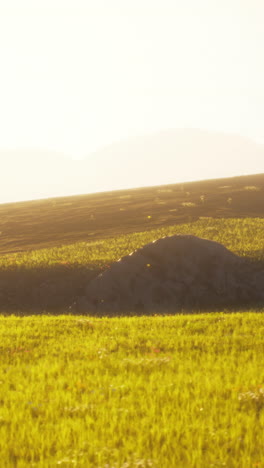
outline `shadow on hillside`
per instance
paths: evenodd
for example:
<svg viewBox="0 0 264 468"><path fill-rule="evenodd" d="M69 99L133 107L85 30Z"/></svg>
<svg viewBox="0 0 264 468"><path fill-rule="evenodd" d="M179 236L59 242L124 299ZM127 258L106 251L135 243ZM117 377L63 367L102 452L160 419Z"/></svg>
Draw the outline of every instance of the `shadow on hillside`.
<svg viewBox="0 0 264 468"><path fill-rule="evenodd" d="M43 268L39 267L33 268L18 267L10 269L0 270L0 314L9 315L13 314L19 316L45 314L57 315L62 314L71 314L82 315L87 312L76 307L76 299L85 296L85 290L90 280L99 274L103 270L97 269L89 269L81 266L53 265L52 266ZM246 302L241 300L234 304L216 304L207 308L199 306L179 310L167 311L159 310L159 314L166 313L188 313L206 311L210 312L224 310L229 311L240 311L253 308L256 310L264 308L264 301L251 299ZM114 316L121 315L151 315L156 312L141 309L128 313L111 312L102 314L95 311L89 311L89 315L99 316L104 315ZM264 261L249 260L254 266L254 270L264 271Z"/></svg>
<svg viewBox="0 0 264 468"><path fill-rule="evenodd" d="M61 265L51 265L53 266L42 268L41 267L31 268L20 267L9 269L0 269L0 314L28 315L45 313L56 314L73 312L71 307L77 297L83 295L88 282L101 271L97 269L89 269L84 267Z"/></svg>

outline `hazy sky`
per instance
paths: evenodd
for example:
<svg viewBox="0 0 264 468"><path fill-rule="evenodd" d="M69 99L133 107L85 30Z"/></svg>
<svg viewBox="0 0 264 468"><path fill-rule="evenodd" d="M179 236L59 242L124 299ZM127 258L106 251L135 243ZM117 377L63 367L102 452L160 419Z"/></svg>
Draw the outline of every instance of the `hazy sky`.
<svg viewBox="0 0 264 468"><path fill-rule="evenodd" d="M196 128L236 133L252 137L264 142L264 0L0 0L0 150L15 149L43 149L62 152L71 157L80 158L107 144L132 136L173 128Z"/></svg>
<svg viewBox="0 0 264 468"><path fill-rule="evenodd" d="M264 67L263 63L264 37L264 0L22 0L0 0L0 60L1 65L0 84L0 148L44 148L61 151L76 157L82 156L108 143L125 137L168 128L186 127L210 129L238 133L264 139Z"/></svg>

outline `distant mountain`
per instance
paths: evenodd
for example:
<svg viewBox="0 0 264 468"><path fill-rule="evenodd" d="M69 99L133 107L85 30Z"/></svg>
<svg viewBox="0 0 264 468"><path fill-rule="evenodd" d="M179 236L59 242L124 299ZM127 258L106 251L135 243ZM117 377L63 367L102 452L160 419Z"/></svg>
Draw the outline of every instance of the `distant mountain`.
<svg viewBox="0 0 264 468"><path fill-rule="evenodd" d="M78 190L79 186L78 181L79 177L77 168L78 163L62 154L50 151L28 150L4 151L0 151L0 169L1 173L0 196L0 203L21 200L29 200L75 194ZM85 192L87 189L87 183L79 188Z"/></svg>
<svg viewBox="0 0 264 468"><path fill-rule="evenodd" d="M102 187L112 188L136 187L174 183L184 181L198 180L259 173L264 173L264 145L243 137L235 135L208 132L200 130L182 129L184 130L169 130L149 135L132 138L112 144L88 156L86 160L90 162L90 168L99 167L103 170L96 175Z"/></svg>
<svg viewBox="0 0 264 468"><path fill-rule="evenodd" d="M128 188L167 184L187 181L226 177L237 175L264 173L264 145L253 142L249 139L238 136L187 129L185 130L170 130L150 135L132 138L112 144L87 156L83 161L75 161L65 156L55 152L26 150L20 151L0 151L0 203L12 201L36 199L106 191Z"/></svg>

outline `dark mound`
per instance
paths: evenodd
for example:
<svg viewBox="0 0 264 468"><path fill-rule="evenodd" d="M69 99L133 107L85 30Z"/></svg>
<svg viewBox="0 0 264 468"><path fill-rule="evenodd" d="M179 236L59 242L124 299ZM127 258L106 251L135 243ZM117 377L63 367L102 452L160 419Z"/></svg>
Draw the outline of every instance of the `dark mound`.
<svg viewBox="0 0 264 468"><path fill-rule="evenodd" d="M264 303L264 268L258 269L253 263L234 254L219 243L189 235L176 235L169 237L165 237L146 245L115 263L107 270L91 281L86 289L85 296L78 299L79 310L89 313L95 311L105 313L130 311L143 313L160 311L202 310L233 306L240 304Z"/></svg>

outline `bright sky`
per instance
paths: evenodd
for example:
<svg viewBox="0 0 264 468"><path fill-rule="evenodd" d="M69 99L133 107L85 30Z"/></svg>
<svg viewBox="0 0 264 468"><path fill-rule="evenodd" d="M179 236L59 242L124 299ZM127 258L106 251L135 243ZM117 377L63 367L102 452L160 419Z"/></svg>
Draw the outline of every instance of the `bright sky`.
<svg viewBox="0 0 264 468"><path fill-rule="evenodd" d="M0 0L0 149L38 148L59 151L78 159L109 143L131 136L172 128L197 128L238 133L264 141L264 4L262 0L24 0Z"/></svg>

